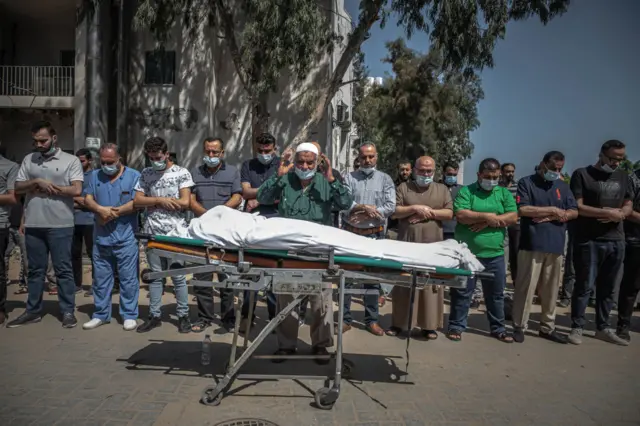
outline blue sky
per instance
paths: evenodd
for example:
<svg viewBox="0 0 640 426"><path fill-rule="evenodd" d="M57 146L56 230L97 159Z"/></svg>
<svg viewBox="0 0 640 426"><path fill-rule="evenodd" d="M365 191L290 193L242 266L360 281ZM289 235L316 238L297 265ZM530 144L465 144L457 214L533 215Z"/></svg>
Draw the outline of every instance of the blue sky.
<svg viewBox="0 0 640 426"><path fill-rule="evenodd" d="M465 164L465 184L473 181L479 161L487 157L496 157L502 162L514 162L519 176L530 174L545 152L554 149L562 150L567 158L566 171L595 162L601 144L608 139L619 139L627 144L629 159L640 161L640 49L640 25L636 24L640 13L640 1L632 0L574 0L568 12L545 27L536 19L509 24L505 40L499 41L494 52L495 67L482 73L485 96L479 107L480 128L471 135L476 151ZM384 76L391 68L380 60L386 56L385 42L405 35L392 18L383 31L377 26L363 46L371 76ZM406 43L413 49L424 51L429 47L426 34L416 34ZM358 15L358 0L345 0L345 6L355 21Z"/></svg>

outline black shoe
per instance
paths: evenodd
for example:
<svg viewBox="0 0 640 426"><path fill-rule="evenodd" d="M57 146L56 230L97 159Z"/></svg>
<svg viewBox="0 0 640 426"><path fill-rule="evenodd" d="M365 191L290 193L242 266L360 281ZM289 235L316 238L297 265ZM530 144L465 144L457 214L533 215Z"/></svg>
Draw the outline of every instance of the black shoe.
<svg viewBox="0 0 640 426"><path fill-rule="evenodd" d="M226 321L228 322L223 322L222 325L221 329L224 330L224 333L233 333L235 328L235 321L231 322L232 321Z"/></svg>
<svg viewBox="0 0 640 426"><path fill-rule="evenodd" d="M539 337L546 339L553 342L563 344L567 344L568 342L567 337L564 335L559 333L555 330L554 330L549 333L545 333L541 331L539 333Z"/></svg>
<svg viewBox="0 0 640 426"><path fill-rule="evenodd" d="M630 332L628 328L618 328L616 332L616 335L620 338L627 341L628 342L630 342L631 338L630 337Z"/></svg>
<svg viewBox="0 0 640 426"><path fill-rule="evenodd" d="M525 339L525 337L524 330L521 328L514 328L513 337L514 341L518 343L523 343Z"/></svg>
<svg viewBox="0 0 640 426"><path fill-rule="evenodd" d="M93 295L93 290L91 286L84 294L84 297L92 297Z"/></svg>
<svg viewBox="0 0 640 426"><path fill-rule="evenodd" d="M293 355L297 352L296 351L295 349L278 349L274 354L274 355L279 356L286 356ZM276 358L271 360L274 363L281 363L287 360L283 358Z"/></svg>
<svg viewBox="0 0 640 426"><path fill-rule="evenodd" d="M312 354L318 356L325 356L329 355L329 354L328 350L324 347L316 347L312 349ZM325 365L329 363L330 362L330 358L328 357L326 358L318 359L314 359L315 363L319 365Z"/></svg>
<svg viewBox="0 0 640 426"><path fill-rule="evenodd" d="M478 309L480 305L480 301L477 299L475 299L471 301L470 306L471 309Z"/></svg>
<svg viewBox="0 0 640 426"><path fill-rule="evenodd" d="M184 333L182 334L190 333L191 331L191 323L189 317L186 315L182 317L178 317L178 329L179 333Z"/></svg>
<svg viewBox="0 0 640 426"><path fill-rule="evenodd" d="M14 320L7 323L6 328L14 328L26 325L40 322L42 318L39 314L32 314L25 311L24 313Z"/></svg>
<svg viewBox="0 0 640 426"><path fill-rule="evenodd" d="M570 300L568 299L562 299L558 302L558 306L564 308L568 307L570 304Z"/></svg>
<svg viewBox="0 0 640 426"><path fill-rule="evenodd" d="M81 286L80 287L76 287L75 289L75 293L78 294L82 292L83 290Z"/></svg>
<svg viewBox="0 0 640 426"><path fill-rule="evenodd" d="M74 314L74 313L69 312L64 314L63 313L62 326L64 328L72 328L76 326L77 324L77 320Z"/></svg>
<svg viewBox="0 0 640 426"><path fill-rule="evenodd" d="M142 324L137 327L136 331L139 333L143 333L148 332L162 325L162 320L158 317L151 317Z"/></svg>

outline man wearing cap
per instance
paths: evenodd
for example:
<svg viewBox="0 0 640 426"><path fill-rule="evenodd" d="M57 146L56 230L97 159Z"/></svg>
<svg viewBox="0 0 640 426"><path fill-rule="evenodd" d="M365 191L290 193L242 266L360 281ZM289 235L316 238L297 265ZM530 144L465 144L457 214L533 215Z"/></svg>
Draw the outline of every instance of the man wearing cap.
<svg viewBox="0 0 640 426"><path fill-rule="evenodd" d="M260 204L272 205L279 199L278 212L280 217L302 220L332 226L332 210L336 207L342 211L351 207L353 199L346 187L337 180L333 174L333 170L326 156L320 154L316 146L311 143L302 143L297 148L292 162L292 152L288 149L284 154L276 174L269 178L258 190L257 199ZM332 305L332 292L329 288L320 295L313 295L309 299L314 317L310 327L313 355L328 355L327 347L333 346L332 329L333 320ZM275 355L288 356L296 352L299 323L297 319L290 315L276 328L279 348ZM284 309L293 299L293 295L277 295L277 311ZM316 173L320 161L324 162L323 174ZM317 363L327 363L329 359L318 359ZM282 357L273 362L283 362Z"/></svg>
<svg viewBox="0 0 640 426"><path fill-rule="evenodd" d="M396 189L392 178L386 173L376 170L377 158L377 151L375 145L371 143L365 143L359 149L360 169L345 176L345 184L353 195L354 201L350 207L343 213L343 228L353 233L375 239L383 239L386 233L387 219L394 213L396 205ZM375 335L380 336L384 335L384 330L378 325L379 305L379 296L375 294L368 294L364 296L365 313L365 324L368 331ZM351 303L351 295L344 295L344 324L341 325L343 333L351 329L352 318L350 309ZM365 288L381 288L377 285L366 285Z"/></svg>

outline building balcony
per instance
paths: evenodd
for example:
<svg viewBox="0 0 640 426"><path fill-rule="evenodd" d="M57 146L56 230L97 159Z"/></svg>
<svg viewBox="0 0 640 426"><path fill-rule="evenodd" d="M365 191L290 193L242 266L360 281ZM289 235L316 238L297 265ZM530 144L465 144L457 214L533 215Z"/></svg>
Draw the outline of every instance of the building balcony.
<svg viewBox="0 0 640 426"><path fill-rule="evenodd" d="M73 66L0 66L0 108L35 108L64 109L73 108L74 84L74 76L75 70Z"/></svg>

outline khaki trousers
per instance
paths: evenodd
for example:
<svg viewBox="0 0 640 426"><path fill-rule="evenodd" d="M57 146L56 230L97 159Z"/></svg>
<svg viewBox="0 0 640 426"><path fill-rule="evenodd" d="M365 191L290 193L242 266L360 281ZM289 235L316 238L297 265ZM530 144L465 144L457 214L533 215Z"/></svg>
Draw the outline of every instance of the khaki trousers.
<svg viewBox="0 0 640 426"><path fill-rule="evenodd" d="M309 296L310 309L313 315L313 319L310 328L312 347L329 347L333 346L333 310L332 289L327 289L322 291L322 295L315 295ZM296 349L298 336L299 324L296 309L291 314L286 317L276 330L279 349ZM277 295L277 312L281 311L294 300L294 295L286 294Z"/></svg>
<svg viewBox="0 0 640 426"><path fill-rule="evenodd" d="M518 254L518 271L515 286L513 309L513 327L527 329L533 298L537 287L541 305L540 330L544 333L549 333L555 329L555 317L557 297L562 278L563 255L520 250Z"/></svg>
<svg viewBox="0 0 640 426"><path fill-rule="evenodd" d="M413 319L412 328L418 327L424 330L436 330L443 327L444 305L444 286L429 286L421 290L417 290L414 300ZM410 288L395 286L392 291L392 326L406 331L408 321L410 300Z"/></svg>

